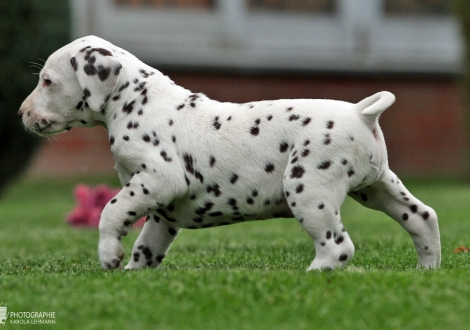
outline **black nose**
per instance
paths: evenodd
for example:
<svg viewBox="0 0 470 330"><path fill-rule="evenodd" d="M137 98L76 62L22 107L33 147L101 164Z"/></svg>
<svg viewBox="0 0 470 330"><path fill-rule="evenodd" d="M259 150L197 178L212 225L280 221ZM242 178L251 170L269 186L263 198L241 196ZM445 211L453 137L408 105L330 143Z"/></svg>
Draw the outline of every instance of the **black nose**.
<svg viewBox="0 0 470 330"><path fill-rule="evenodd" d="M23 109L20 108L18 112L19 113L17 113L20 118L22 117L24 112Z"/></svg>

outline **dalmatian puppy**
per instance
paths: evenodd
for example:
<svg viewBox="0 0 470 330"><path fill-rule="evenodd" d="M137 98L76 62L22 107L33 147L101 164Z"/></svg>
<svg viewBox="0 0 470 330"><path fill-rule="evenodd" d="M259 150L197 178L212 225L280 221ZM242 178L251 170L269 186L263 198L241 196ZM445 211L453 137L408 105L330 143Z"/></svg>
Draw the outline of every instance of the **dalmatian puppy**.
<svg viewBox="0 0 470 330"><path fill-rule="evenodd" d="M382 211L398 222L412 236L418 255L418 267L437 269L440 265L440 239L437 216L434 210L415 198L389 168L384 138L377 119L396 99L390 92L380 92L354 104L340 101L317 99L288 99L240 104L218 102L179 86L154 68L148 66L126 51L98 37L88 36L77 40L58 50L49 57L41 71L38 85L22 104L19 113L26 128L42 136L48 136L78 127L102 126L108 128L110 145L123 188L104 208L99 225L99 258L104 269L121 268L124 255L120 238L126 235L133 223L143 216L147 216L147 220L134 246L127 269L159 266L180 229L194 229L233 224L245 221L294 216L314 241L315 257L308 270L343 268L354 255L354 246L341 220L340 209L347 195L369 208Z"/></svg>

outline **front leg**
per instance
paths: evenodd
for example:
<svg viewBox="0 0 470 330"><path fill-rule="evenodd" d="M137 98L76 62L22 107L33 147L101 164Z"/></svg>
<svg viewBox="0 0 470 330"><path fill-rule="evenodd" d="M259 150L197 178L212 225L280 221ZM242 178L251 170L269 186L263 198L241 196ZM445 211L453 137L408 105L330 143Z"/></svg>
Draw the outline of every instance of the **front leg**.
<svg viewBox="0 0 470 330"><path fill-rule="evenodd" d="M136 269L146 267L157 268L162 262L171 244L179 233L179 228L155 215L149 215L140 234L133 247L131 258L125 269Z"/></svg>
<svg viewBox="0 0 470 330"><path fill-rule="evenodd" d="M131 188L132 184L129 184L119 192L105 207L101 215L99 226L100 237L98 249L99 258L103 269L111 269L122 268L121 262L124 257L124 253L121 242L121 237L127 235L128 231L132 228L132 224L145 214L147 209L151 202L148 197L144 197L141 193L135 191Z"/></svg>
<svg viewBox="0 0 470 330"><path fill-rule="evenodd" d="M162 189L161 186L165 184L167 180L160 180L160 186L155 181L155 177L145 172L137 172L131 179L121 190L105 207L102 213L99 226L100 238L98 250L99 257L101 264L104 269L114 269L122 267L121 263L123 259L124 255L121 242L121 237L126 236L128 231L132 228L133 223L159 206L168 204L175 195L175 189ZM176 186L173 180L173 187Z"/></svg>

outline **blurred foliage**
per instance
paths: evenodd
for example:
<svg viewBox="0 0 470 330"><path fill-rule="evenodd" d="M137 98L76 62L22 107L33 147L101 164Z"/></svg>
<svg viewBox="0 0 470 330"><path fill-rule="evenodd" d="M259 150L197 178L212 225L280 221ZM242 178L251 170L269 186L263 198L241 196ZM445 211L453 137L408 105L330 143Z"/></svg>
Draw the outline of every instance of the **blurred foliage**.
<svg viewBox="0 0 470 330"><path fill-rule="evenodd" d="M0 193L26 166L40 140L31 134L26 132L17 116L17 112L23 100L33 90L37 83L37 78L32 74L40 71L36 68L32 68L31 62L41 63L54 51L69 41L70 31L70 19L69 0L0 0L0 140Z"/></svg>

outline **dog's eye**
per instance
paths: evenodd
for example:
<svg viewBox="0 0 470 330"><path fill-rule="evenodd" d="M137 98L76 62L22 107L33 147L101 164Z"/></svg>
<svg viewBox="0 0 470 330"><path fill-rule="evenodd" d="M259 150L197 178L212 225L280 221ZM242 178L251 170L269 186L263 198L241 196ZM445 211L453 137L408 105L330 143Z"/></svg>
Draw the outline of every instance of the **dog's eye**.
<svg viewBox="0 0 470 330"><path fill-rule="evenodd" d="M51 85L52 83L52 81L50 79L46 78L44 78L44 85L47 86Z"/></svg>

